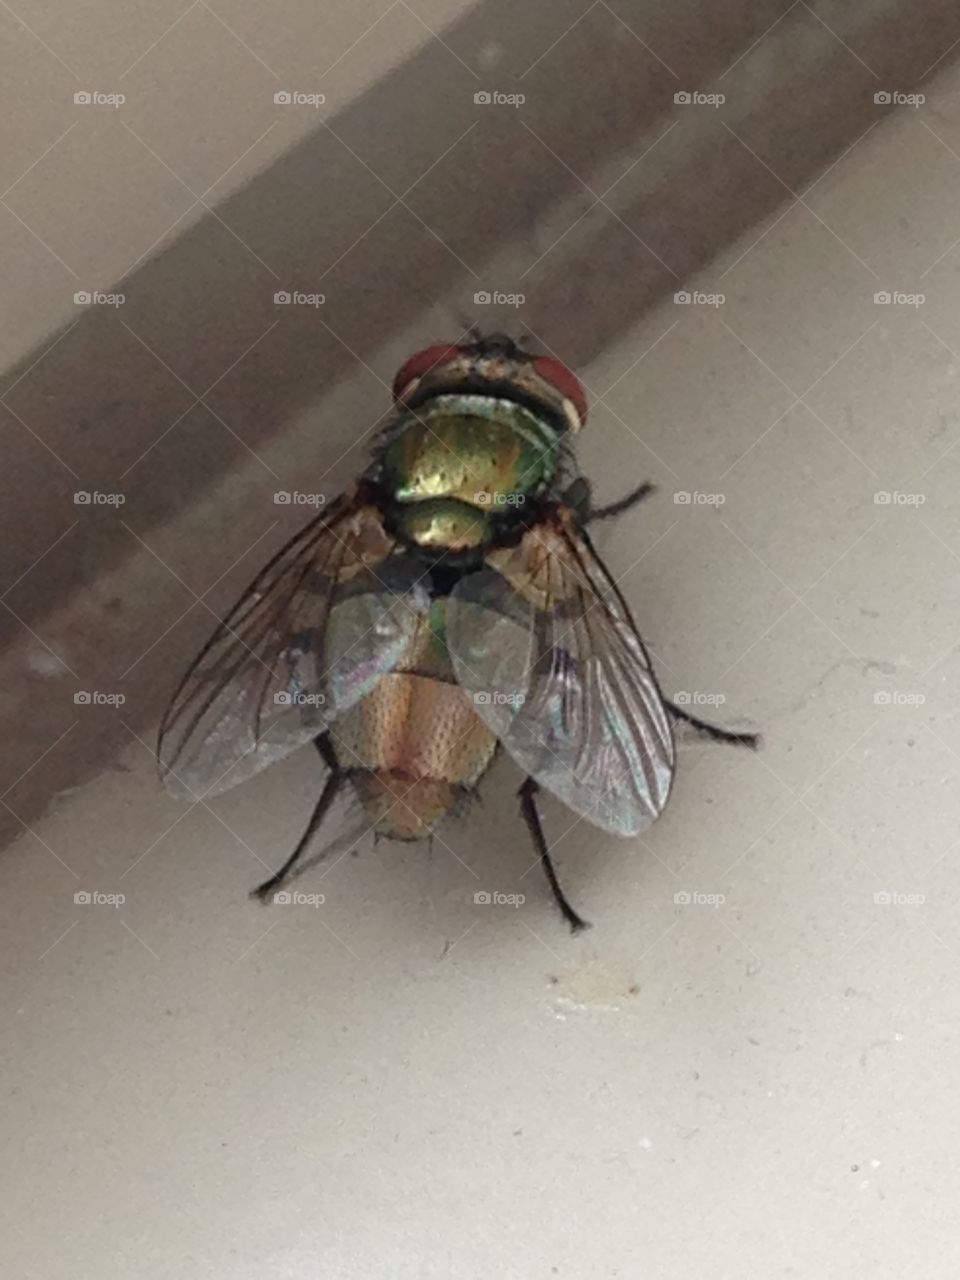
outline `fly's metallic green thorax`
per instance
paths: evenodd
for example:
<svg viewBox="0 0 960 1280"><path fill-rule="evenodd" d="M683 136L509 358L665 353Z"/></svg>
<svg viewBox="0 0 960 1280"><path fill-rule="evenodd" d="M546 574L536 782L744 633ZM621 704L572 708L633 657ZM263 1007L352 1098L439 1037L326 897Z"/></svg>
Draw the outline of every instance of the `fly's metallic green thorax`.
<svg viewBox="0 0 960 1280"><path fill-rule="evenodd" d="M391 430L377 467L379 479L398 505L399 532L419 545L458 550L489 545L498 519L512 508L520 508L548 486L558 467L559 434L547 421L510 400L475 394L439 395L402 417Z"/></svg>

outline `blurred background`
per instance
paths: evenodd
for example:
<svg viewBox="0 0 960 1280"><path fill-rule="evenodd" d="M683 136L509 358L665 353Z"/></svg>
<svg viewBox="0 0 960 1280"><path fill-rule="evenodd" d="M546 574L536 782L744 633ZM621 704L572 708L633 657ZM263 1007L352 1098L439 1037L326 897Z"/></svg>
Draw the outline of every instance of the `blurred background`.
<svg viewBox="0 0 960 1280"><path fill-rule="evenodd" d="M957 1268L955 1140L960 726L956 717L960 450L960 14L938 5L767 2L328 0L130 2L0 4L2 79L0 394L2 791L6 1186L1 1197L10 1274L34 1280L185 1277L661 1277L955 1276ZM604 502L649 478L658 495L600 532L599 547L637 616L667 692L708 718L765 735L757 756L684 737L670 810L642 840L617 842L547 799L544 814L566 891L595 928L571 939L555 911L516 811L517 771L499 760L476 806L429 848L366 840L297 882L326 901L261 910L246 895L299 837L321 782L313 752L300 753L222 799L184 806L162 793L151 757L156 722L181 672L243 585L315 509L278 492L330 500L366 465L396 369L411 352L472 325L524 338L580 372L592 404L579 458ZM476 892L524 896L521 907L475 903Z"/></svg>

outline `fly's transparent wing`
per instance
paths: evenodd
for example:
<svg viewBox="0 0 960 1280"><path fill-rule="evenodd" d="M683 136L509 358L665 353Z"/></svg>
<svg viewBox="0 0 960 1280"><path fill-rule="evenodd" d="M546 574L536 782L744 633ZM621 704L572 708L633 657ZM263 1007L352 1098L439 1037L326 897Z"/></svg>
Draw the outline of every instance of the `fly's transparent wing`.
<svg viewBox="0 0 960 1280"><path fill-rule="evenodd" d="M399 661L422 613L430 607L425 588L417 584L424 569L405 554L396 554L396 543L384 530L378 509L338 499L333 509L308 525L279 552L248 588L187 671L163 719L157 748L161 774L169 790L188 798L217 794L251 776L321 734L343 711L357 703Z"/></svg>
<svg viewBox="0 0 960 1280"><path fill-rule="evenodd" d="M584 534L566 517L529 529L517 548L491 553L485 568L460 580L453 591L447 613L447 641L458 681L473 697L476 710L520 766L577 813L603 829L622 835L638 834L658 816L666 804L673 774L674 748L670 723L646 651L617 589Z"/></svg>

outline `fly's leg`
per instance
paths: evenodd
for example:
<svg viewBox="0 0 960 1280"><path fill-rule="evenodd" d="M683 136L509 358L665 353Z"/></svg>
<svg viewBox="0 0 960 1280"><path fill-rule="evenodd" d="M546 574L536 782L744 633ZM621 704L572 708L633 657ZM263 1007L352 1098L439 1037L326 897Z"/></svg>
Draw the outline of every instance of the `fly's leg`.
<svg viewBox="0 0 960 1280"><path fill-rule="evenodd" d="M521 803L521 812L527 826L559 908L574 934L590 926L588 922L581 918L568 901L561 888L552 862L534 797L540 789L534 778L528 776L518 791Z"/></svg>
<svg viewBox="0 0 960 1280"><path fill-rule="evenodd" d="M636 505L655 492L656 486L649 482L645 482L618 500L603 507L594 508L588 504L584 517L585 523L611 518L619 515Z"/></svg>
<svg viewBox="0 0 960 1280"><path fill-rule="evenodd" d="M591 485L585 477L579 476L562 495L562 501L577 512L581 524L585 525L594 521L612 518L628 510L656 491L656 487L651 482L645 482L615 502L602 507L593 507Z"/></svg>
<svg viewBox="0 0 960 1280"><path fill-rule="evenodd" d="M330 775L319 798L303 834L291 855L277 872L251 892L250 896L256 898L265 903L277 887L282 884L305 851L324 818L343 782L343 775L326 734L315 739L315 745L323 760L330 770Z"/></svg>
<svg viewBox="0 0 960 1280"><path fill-rule="evenodd" d="M760 741L760 735L755 733L730 731L700 719L670 701L666 701L665 705L669 713L676 718L689 724L699 732L714 740L747 747L754 750L758 748Z"/></svg>

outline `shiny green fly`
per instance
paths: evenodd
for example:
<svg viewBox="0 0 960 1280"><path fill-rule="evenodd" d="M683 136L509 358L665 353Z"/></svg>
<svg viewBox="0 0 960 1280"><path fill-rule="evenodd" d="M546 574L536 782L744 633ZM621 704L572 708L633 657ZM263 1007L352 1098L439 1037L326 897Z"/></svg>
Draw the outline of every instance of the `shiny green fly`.
<svg viewBox="0 0 960 1280"><path fill-rule="evenodd" d="M588 417L584 387L559 360L527 353L507 337L493 336L459 345L433 346L406 361L394 381L395 410L371 464L359 481L287 544L261 572L190 667L163 718L158 751L163 777L171 789L189 797L221 792L310 741L327 769L326 783L302 838L281 869L254 892L265 901L292 871L344 783L353 785L378 833L403 839L420 838L476 788L500 744L528 775L519 791L521 810L559 907L574 931L585 924L561 891L534 798L542 786L595 826L623 837L639 834L661 814L670 792L675 759L671 720L681 718L715 739L754 746L757 737L709 725L665 699L625 601L593 547L587 525L630 508L652 490L645 484L609 508L593 508L589 486L575 469L570 442Z"/></svg>

